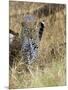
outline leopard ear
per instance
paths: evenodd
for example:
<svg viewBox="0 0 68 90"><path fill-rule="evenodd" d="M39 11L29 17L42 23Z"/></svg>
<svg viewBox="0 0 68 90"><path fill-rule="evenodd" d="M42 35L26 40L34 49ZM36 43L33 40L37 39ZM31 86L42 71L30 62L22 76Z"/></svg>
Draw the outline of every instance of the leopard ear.
<svg viewBox="0 0 68 90"><path fill-rule="evenodd" d="M10 29L9 28L9 32L10 34L18 36L19 34Z"/></svg>

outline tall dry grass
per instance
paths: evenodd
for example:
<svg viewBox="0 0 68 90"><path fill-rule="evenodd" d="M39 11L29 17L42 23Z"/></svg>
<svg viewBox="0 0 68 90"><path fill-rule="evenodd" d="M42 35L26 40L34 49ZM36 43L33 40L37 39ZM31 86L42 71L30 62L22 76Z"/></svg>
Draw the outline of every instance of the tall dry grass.
<svg viewBox="0 0 68 90"><path fill-rule="evenodd" d="M37 17L36 19L37 21L33 27L31 27L35 29L33 30L36 30L35 27L37 23L41 20L44 20L45 22L45 29L41 40L39 44L39 55L37 59L33 64L29 65L25 64L18 56L14 58L16 59L15 60L12 68L9 69L9 88L11 89L20 88L24 88L39 87L56 86L61 86L66 85L66 62L65 64L66 58L65 59L66 55L66 38L65 40L66 36L65 37L66 33L66 28L65 28L66 23L65 18L66 16L65 9L61 10L59 12L55 12L54 14L51 14L46 17L44 16L40 18ZM13 27L13 30L16 30L14 26L11 26L14 25L14 22L14 21L11 22L10 28L11 27ZM33 10L33 8L35 9L38 7L34 8L34 4L33 3L32 8L26 10L30 11L28 10ZM33 36L35 32L32 31L33 35L32 33ZM26 7L26 4L24 4L24 7ZM15 16L16 20L18 19ZM19 26L20 27L19 30L22 28ZM10 20L13 19L12 17ZM41 5L40 3L41 7L43 4ZM20 17L19 17L20 19L22 18ZM18 20L20 21L19 18ZM12 25L12 22L13 22L13 23ZM29 5L28 6L29 8ZM39 5L38 6L39 8ZM15 25L16 26L16 23ZM18 28L17 29L18 31Z"/></svg>

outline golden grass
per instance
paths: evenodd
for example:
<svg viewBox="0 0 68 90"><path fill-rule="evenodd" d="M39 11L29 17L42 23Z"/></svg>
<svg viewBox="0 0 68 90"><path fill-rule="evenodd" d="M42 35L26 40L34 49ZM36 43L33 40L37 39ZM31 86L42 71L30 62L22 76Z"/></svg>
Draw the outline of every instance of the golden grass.
<svg viewBox="0 0 68 90"><path fill-rule="evenodd" d="M20 63L19 64L17 67L14 67L10 70L12 70L12 74L10 78L10 83L9 88L25 88L38 87L53 86L60 86L65 85L65 63L61 62L60 62L56 60L56 61L51 62L50 65L46 64L45 63L44 69L42 66L42 68L38 65L39 64L35 65L35 69L34 66L31 66L23 64L22 62Z"/></svg>
<svg viewBox="0 0 68 90"><path fill-rule="evenodd" d="M31 65L24 64L24 62L17 57L16 59L18 62L15 61L13 66L14 67L10 68L9 75L10 73L9 78L9 87L10 89L19 88L24 88L39 87L56 86L61 86L66 85L66 67L65 63L66 51L66 42L65 37L66 39L65 32L66 34L65 27L65 9L63 10L59 11L61 12L57 12L54 14L50 15L47 17L45 17L45 16L39 19L38 17L37 19L37 23L36 21L35 26L31 27L35 29L35 27L39 21L44 19L46 25L43 35L41 42L39 44L39 55L36 61ZM31 5L32 9L31 8L27 10L29 11L29 10L33 10L33 7L35 10L37 7L36 5L36 8L34 8L34 4ZM11 23L10 27L15 28L14 26L13 25L16 21L12 23ZM19 30L22 28L19 25L17 27L19 26ZM32 36L35 32L32 31ZM21 18L20 17L20 20L18 19L20 22ZM17 20L17 18L14 19ZM13 29L15 30L17 29Z"/></svg>

